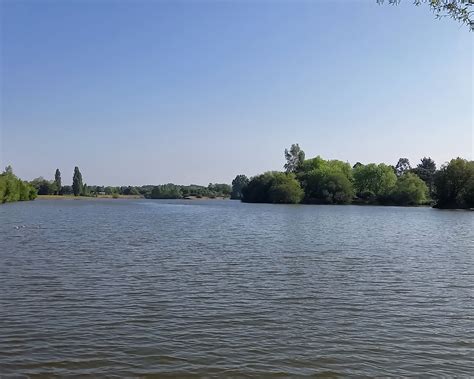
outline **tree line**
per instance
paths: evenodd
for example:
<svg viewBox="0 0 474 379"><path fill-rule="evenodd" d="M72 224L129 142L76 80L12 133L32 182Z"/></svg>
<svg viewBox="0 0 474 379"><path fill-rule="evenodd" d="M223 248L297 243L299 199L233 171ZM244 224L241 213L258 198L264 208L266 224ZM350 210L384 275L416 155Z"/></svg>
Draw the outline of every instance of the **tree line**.
<svg viewBox="0 0 474 379"><path fill-rule="evenodd" d="M231 186L227 184L211 183L207 186L195 185L178 185L170 183L162 185L122 186L111 186L89 185L83 182L83 177L81 172L78 167L74 168L72 185L62 185L61 172L57 168L54 176L54 180L48 180L42 177L38 177L30 182L39 195L68 195L92 197L105 195L114 197L125 196L140 196L153 199L180 199L190 197L202 198L205 197L213 198L220 197L229 197L231 192Z"/></svg>
<svg viewBox="0 0 474 379"><path fill-rule="evenodd" d="M78 167L74 168L72 185L62 185L61 172L56 168L53 181L39 177L30 182L22 181L13 174L12 168L8 166L0 176L0 203L35 199L37 195L111 196L115 197L131 195L154 199L179 199L192 197L201 198L229 197L251 203L363 204L392 205L432 205L439 208L474 208L474 161L458 158L454 159L437 169L435 162L429 157L423 157L414 168L407 158L400 158L394 166L381 163L362 164L358 162L352 166L347 162L336 160L326 160L318 156L306 160L304 151L296 143L284 151L285 158L284 171L271 171L249 178L244 175L237 175L231 185L211 182L208 186L167 184L161 185L127 186L90 186L83 182L83 177Z"/></svg>
<svg viewBox="0 0 474 379"><path fill-rule="evenodd" d="M30 183L36 190L38 195L63 195L86 196L90 196L92 192L91 191L91 187L84 183L83 182L82 175L77 165L74 169L73 176L72 186L64 185L63 187L62 182L61 173L59 169L56 169L54 177L54 180L48 180L42 177L34 178Z"/></svg>
<svg viewBox="0 0 474 379"><path fill-rule="evenodd" d="M439 208L474 208L474 162L459 158L453 159L438 170L434 161L428 157L422 158L416 167L412 167L407 158L400 158L395 166L374 163L364 164L358 162L354 165L338 160L325 160L319 156L306 160L304 151L297 144L293 144L290 149L285 149L284 172L270 171L248 179L245 175L238 175L232 183L231 198L253 203L267 203L358 204L399 205L409 206L413 205L432 205Z"/></svg>
<svg viewBox="0 0 474 379"><path fill-rule="evenodd" d="M210 198L223 197L229 197L231 192L231 186L227 184L211 183L206 187L198 185L191 185L185 186L170 183L153 187L150 193L145 194L145 197L155 199L177 199L193 197L200 198L206 197Z"/></svg>

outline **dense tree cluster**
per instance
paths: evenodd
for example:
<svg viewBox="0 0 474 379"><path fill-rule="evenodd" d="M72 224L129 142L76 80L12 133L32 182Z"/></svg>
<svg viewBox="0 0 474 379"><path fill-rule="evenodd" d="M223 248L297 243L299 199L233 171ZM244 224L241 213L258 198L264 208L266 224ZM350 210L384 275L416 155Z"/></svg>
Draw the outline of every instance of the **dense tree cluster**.
<svg viewBox="0 0 474 379"><path fill-rule="evenodd" d="M325 160L318 156L304 161L296 173L296 175L302 186L305 194L304 201L308 203L317 203L340 204L349 203L352 199L354 192L353 188L351 184L352 180L352 172L349 164L338 160Z"/></svg>
<svg viewBox="0 0 474 379"><path fill-rule="evenodd" d="M182 185L176 185L170 183L153 187L150 192L142 194L146 197L156 199L178 199L192 197L200 198L205 197L213 198L220 197L229 197L231 193L232 189L230 185L226 184L210 183L206 188L205 186L193 185L186 186Z"/></svg>
<svg viewBox="0 0 474 379"><path fill-rule="evenodd" d="M160 185L154 187L150 195L150 198L157 199L179 199L183 197L183 194L180 187L174 184L169 183L169 184Z"/></svg>
<svg viewBox="0 0 474 379"><path fill-rule="evenodd" d="M242 201L254 203L299 203L303 198L304 192L294 173L268 172L252 178L247 186L242 189Z"/></svg>
<svg viewBox="0 0 474 379"><path fill-rule="evenodd" d="M428 190L426 184L414 173L409 172L400 176L389 194L389 201L392 200L395 204L402 205L416 205L426 203L427 199Z"/></svg>
<svg viewBox="0 0 474 379"><path fill-rule="evenodd" d="M198 197L196 198L208 197L212 198L219 197L230 197L231 187L226 184L211 183L207 186L193 185L186 186L169 183L164 185L124 186L115 187L111 186L87 186L92 196L99 195L142 196L146 198L159 199L178 199L190 197Z"/></svg>
<svg viewBox="0 0 474 379"><path fill-rule="evenodd" d="M412 171L425 182L428 187L430 196L433 197L434 195L434 180L436 172L436 165L434 161L430 158L425 157L421 159L421 163L417 165L417 167Z"/></svg>
<svg viewBox="0 0 474 379"><path fill-rule="evenodd" d="M59 191L57 187L55 182L47 180L43 177L39 177L34 179L29 183L37 190L38 195L52 195Z"/></svg>
<svg viewBox="0 0 474 379"><path fill-rule="evenodd" d="M249 180L244 175L238 175L233 182L233 193L244 202L279 203L349 204L414 205L432 204L441 208L474 208L474 163L457 157L437 171L435 162L430 158L424 157L416 167L412 168L407 158L400 158L395 166L371 163L365 165L359 162L352 167L346 162L335 160L325 160L319 156L309 159L304 159L304 151L296 143L289 149L285 149L286 163L284 167L285 172L268 172L254 177Z"/></svg>
<svg viewBox="0 0 474 379"><path fill-rule="evenodd" d="M451 160L447 165L442 166L440 170L435 175L434 180L435 190L437 201L436 206L440 208L474 208L474 161L469 161L459 158Z"/></svg>
<svg viewBox="0 0 474 379"><path fill-rule="evenodd" d="M243 195L243 188L244 188L249 184L249 180L247 176L243 175L237 175L233 181L232 182L231 199L235 199L237 200L242 199Z"/></svg>
<svg viewBox="0 0 474 379"><path fill-rule="evenodd" d="M212 198L221 197L230 197L232 189L229 184L211 183L207 186L193 185L186 186L182 185L169 184L154 186L155 185L133 186L102 186L94 185L90 186L83 182L82 174L77 166L74 169L72 185L62 185L60 169L56 169L54 180L48 180L42 177L37 178L30 182L39 195L60 195L91 196L93 197L105 195L114 197L125 196L140 196L148 198L165 199L178 199L190 197L195 197L199 198L206 197Z"/></svg>
<svg viewBox="0 0 474 379"><path fill-rule="evenodd" d="M30 184L17 178L14 174L11 166L8 166L3 173L0 174L0 203L12 202L17 201L23 201L32 200L36 198L37 194L36 189Z"/></svg>
<svg viewBox="0 0 474 379"><path fill-rule="evenodd" d="M85 184L82 183L82 175L78 167L75 167L73 177L73 185L71 186L65 185L64 187L62 184L61 174L58 168L55 172L54 180L48 180L42 177L34 178L30 183L36 190L39 195L70 195L74 194L76 196L89 196L91 193L91 188Z"/></svg>
<svg viewBox="0 0 474 379"><path fill-rule="evenodd" d="M353 167L354 186L357 197L364 200L372 201L376 200L381 201L388 199L391 191L394 187L397 181L397 176L395 173L397 170L385 164L381 163L379 164L372 163L365 165L361 164Z"/></svg>

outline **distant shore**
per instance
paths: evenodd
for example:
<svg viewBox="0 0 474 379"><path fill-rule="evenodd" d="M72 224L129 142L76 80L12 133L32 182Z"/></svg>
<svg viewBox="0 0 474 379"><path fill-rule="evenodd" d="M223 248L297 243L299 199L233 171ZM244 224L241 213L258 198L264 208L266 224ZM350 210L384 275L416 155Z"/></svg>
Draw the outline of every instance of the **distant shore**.
<svg viewBox="0 0 474 379"><path fill-rule="evenodd" d="M118 197L114 197L113 195L108 195L86 196L63 195L38 195L36 200L83 200L106 199L140 199L145 197L138 195L118 195Z"/></svg>
<svg viewBox="0 0 474 379"><path fill-rule="evenodd" d="M83 200L106 199L118 200L123 199L145 199L145 197L141 195L119 195L114 197L113 195L84 196L64 195L38 195L36 200ZM230 199L227 197L206 197L189 196L179 199L160 199L163 200L223 200Z"/></svg>

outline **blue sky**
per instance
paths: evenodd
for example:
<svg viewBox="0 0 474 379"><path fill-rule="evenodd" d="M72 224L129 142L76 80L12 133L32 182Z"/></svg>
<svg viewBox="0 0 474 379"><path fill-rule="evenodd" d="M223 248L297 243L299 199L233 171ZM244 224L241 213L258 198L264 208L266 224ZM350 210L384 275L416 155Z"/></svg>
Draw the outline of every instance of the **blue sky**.
<svg viewBox="0 0 474 379"><path fill-rule="evenodd" d="M1 166L11 164L18 175L26 179L42 176L52 179L56 167L60 169L65 183L70 183L74 166L79 166L87 183L105 185L230 182L236 174L254 175L265 171L281 169L284 162L283 149L297 141L308 155L350 161L396 163L399 157L408 157L414 165L422 156L431 156L439 164L458 156L472 159L473 142L472 121L472 35L467 28L449 19L437 20L426 6L414 7L409 0L397 7L376 5L376 1L229 1L223 2L181 1L41 1L2 0L1 5Z"/></svg>

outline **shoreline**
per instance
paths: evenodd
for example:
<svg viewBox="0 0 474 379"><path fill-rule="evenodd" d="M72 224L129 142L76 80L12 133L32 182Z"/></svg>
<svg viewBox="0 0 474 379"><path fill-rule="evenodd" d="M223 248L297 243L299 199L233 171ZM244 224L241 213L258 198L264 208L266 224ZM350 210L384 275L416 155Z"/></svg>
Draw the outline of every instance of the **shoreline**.
<svg viewBox="0 0 474 379"><path fill-rule="evenodd" d="M159 199L147 198L141 195L119 195L118 197L114 197L111 195L85 196L63 195L38 195L35 200L57 200L61 201L70 200L117 200L137 200L141 199L145 200L186 200L190 201L211 200L220 201L227 200L231 200L240 202L240 200L232 199L225 197L202 197L190 196L182 198L161 198ZM329 206L333 205L340 206L346 206L351 205L365 207L365 206L388 207L411 208L428 208L440 210L474 211L474 208L439 208L435 206L426 204L416 205L403 205L359 202L354 202L346 204L335 204L313 203L304 203L292 204L293 205L324 205ZM283 205L285 204L273 203L257 203L243 202L241 203L250 204L264 204Z"/></svg>
<svg viewBox="0 0 474 379"><path fill-rule="evenodd" d="M111 195L86 196L63 195L38 195L36 200L80 200L111 199L115 200L126 199L141 199L145 197L138 195L120 195L115 198Z"/></svg>
<svg viewBox="0 0 474 379"><path fill-rule="evenodd" d="M147 198L142 195L118 195L118 197L113 197L113 195L84 196L64 195L38 195L36 200L98 200L102 199L121 200L139 199L158 200L227 200L230 198L224 197L202 197L190 196L182 198L175 198L165 199L167 198L159 199Z"/></svg>

